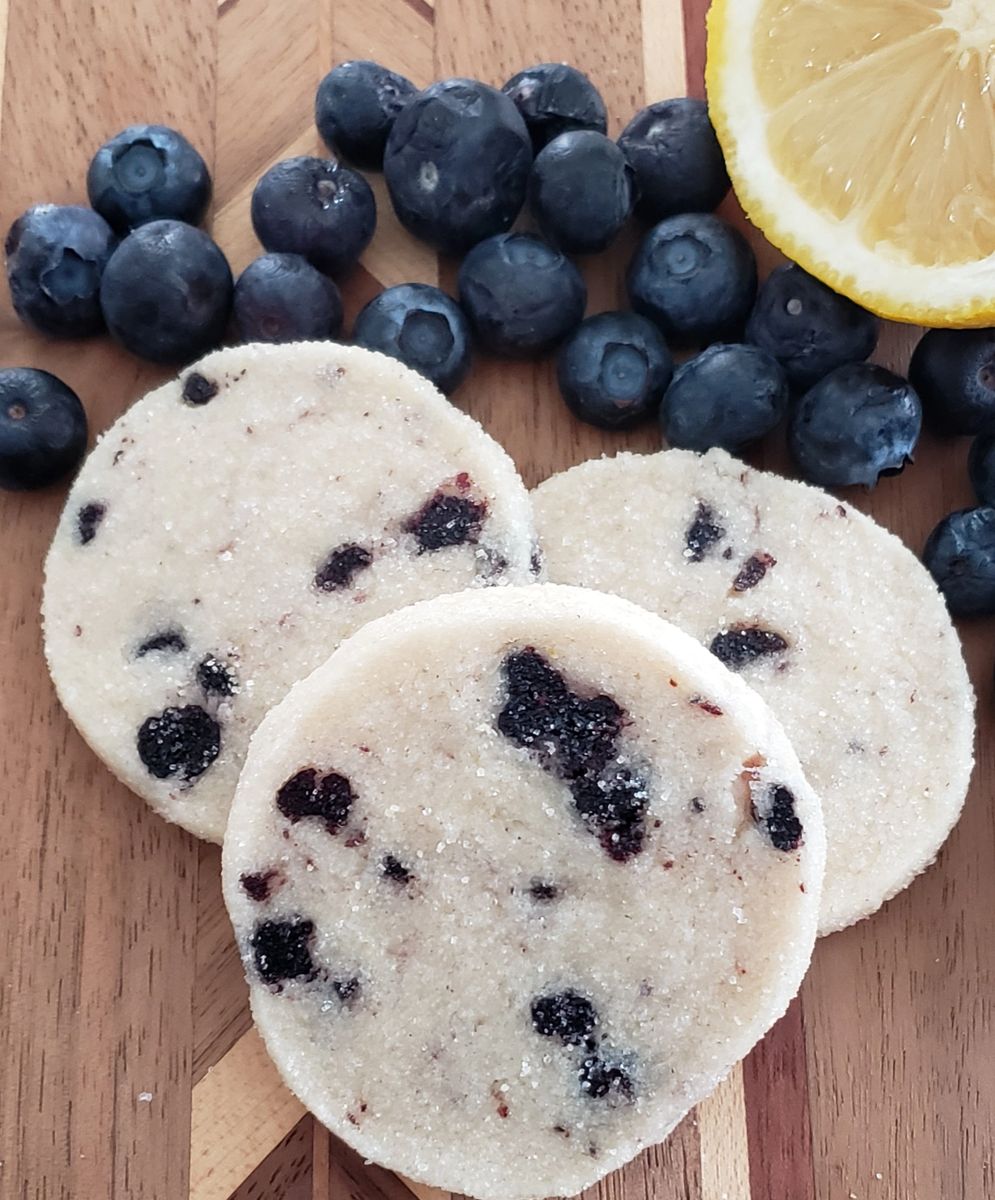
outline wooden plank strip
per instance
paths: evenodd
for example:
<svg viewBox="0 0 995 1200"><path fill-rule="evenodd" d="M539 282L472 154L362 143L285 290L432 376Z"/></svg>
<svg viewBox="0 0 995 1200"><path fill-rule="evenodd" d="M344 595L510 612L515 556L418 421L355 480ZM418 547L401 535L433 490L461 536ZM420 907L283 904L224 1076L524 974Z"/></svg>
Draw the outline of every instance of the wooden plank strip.
<svg viewBox="0 0 995 1200"><path fill-rule="evenodd" d="M366 1161L357 1153L315 1121L314 1126L314 1163L315 1183L313 1200L414 1200L448 1200L448 1194L410 1182L375 1164Z"/></svg>
<svg viewBox="0 0 995 1200"><path fill-rule="evenodd" d="M712 1096L698 1106L696 1113L700 1145L701 1169L701 1200L750 1200L749 1154L745 1097L742 1067L738 1064Z"/></svg>
<svg viewBox="0 0 995 1200"><path fill-rule="evenodd" d="M749 1149L751 1200L781 1200L784 1196L797 1200L816 1200L805 1037L801 1003L797 1000L742 1065Z"/></svg>
<svg viewBox="0 0 995 1200"><path fill-rule="evenodd" d="M228 1200L314 1200L313 1159L314 1118L307 1114L234 1191Z"/></svg>
<svg viewBox="0 0 995 1200"><path fill-rule="evenodd" d="M225 1200L286 1136L306 1114L302 1105L286 1088L269 1059L259 1034L252 1028L194 1088L190 1129L190 1200Z"/></svg>
<svg viewBox="0 0 995 1200"><path fill-rule="evenodd" d="M685 17L680 5L653 0L641 0L644 103L648 104L680 93L683 89L679 85L686 77L685 39Z"/></svg>
<svg viewBox="0 0 995 1200"><path fill-rule="evenodd" d="M221 894L220 877L220 848L202 842L199 846L196 955L197 984L193 1001L193 1083L197 1083L215 1063L219 1061L249 1028L251 1024L244 973Z"/></svg>
<svg viewBox="0 0 995 1200"><path fill-rule="evenodd" d="M711 0L683 0L685 57L687 94L699 98L705 98L704 77L706 54L706 16Z"/></svg>

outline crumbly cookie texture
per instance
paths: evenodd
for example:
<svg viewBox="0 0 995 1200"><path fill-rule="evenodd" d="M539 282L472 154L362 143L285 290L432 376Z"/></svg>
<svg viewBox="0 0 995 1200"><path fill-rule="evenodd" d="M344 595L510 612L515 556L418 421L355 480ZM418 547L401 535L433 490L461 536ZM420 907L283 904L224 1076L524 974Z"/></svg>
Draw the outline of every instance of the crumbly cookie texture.
<svg viewBox="0 0 995 1200"><path fill-rule="evenodd" d="M820 931L828 934L872 913L931 863L961 812L973 764L974 698L957 635L934 583L916 557L894 536L853 508L822 491L747 467L719 450L702 456L675 450L587 462L543 483L532 495L551 580L618 593L681 625L756 689L781 721L825 810L828 856Z"/></svg>
<svg viewBox="0 0 995 1200"><path fill-rule="evenodd" d="M530 580L536 545L528 496L508 456L473 420L449 404L431 385L391 358L330 342L277 346L245 346L216 352L131 407L98 442L69 494L46 565L44 608L46 652L58 695L83 735L109 768L163 815L202 837L220 841L249 738L266 711L361 624L410 602L474 585L520 584Z"/></svg>
<svg viewBox="0 0 995 1200"><path fill-rule="evenodd" d="M266 717L253 738L225 838L223 887L248 975L255 1018L283 1078L320 1120L364 1155L422 1182L489 1200L575 1194L666 1135L785 1010L807 967L815 936L825 849L820 807L781 728L757 696L686 634L623 600L580 589L542 585L468 592L424 602L364 627Z"/></svg>

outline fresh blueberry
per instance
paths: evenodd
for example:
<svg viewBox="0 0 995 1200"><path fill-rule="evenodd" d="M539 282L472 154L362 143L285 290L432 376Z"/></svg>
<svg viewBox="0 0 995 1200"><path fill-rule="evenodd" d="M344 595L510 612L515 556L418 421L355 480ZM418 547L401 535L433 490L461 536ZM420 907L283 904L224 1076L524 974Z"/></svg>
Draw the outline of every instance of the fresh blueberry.
<svg viewBox="0 0 995 1200"><path fill-rule="evenodd" d="M372 239L377 219L375 198L370 186L361 175L329 159L299 156L276 163L258 181L251 199L251 218L257 237L267 250L300 254L321 272L341 276L353 267Z"/></svg>
<svg viewBox="0 0 995 1200"><path fill-rule="evenodd" d="M658 102L638 111L617 140L634 173L638 195L637 213L653 223L682 213L714 211L728 193L730 184L722 152L703 101L690 98L675 98Z"/></svg>
<svg viewBox="0 0 995 1200"><path fill-rule="evenodd" d="M55 482L77 467L84 455L87 439L87 418L77 395L59 379L46 371L29 368L0 368L0 487L11 490L34 490Z"/></svg>
<svg viewBox="0 0 995 1200"><path fill-rule="evenodd" d="M211 194L211 179L205 160L181 133L161 125L135 125L127 128L100 147L90 163L87 178L87 189L91 205L118 231L123 232L150 221L173 219L196 225L204 216Z"/></svg>
<svg viewBox="0 0 995 1200"><path fill-rule="evenodd" d="M104 324L99 301L99 290L102 273L115 247L116 238L105 220L92 210L81 206L38 205L27 210L13 223L6 238L7 274L14 308L21 320L45 334L55 337L85 337L101 331Z"/></svg>
<svg viewBox="0 0 995 1200"><path fill-rule="evenodd" d="M738 336L754 302L757 283L756 262L751 248L740 232L714 215L692 213L669 218L654 226L644 238L630 265L627 282L633 309L654 321L668 338L683 344L699 345Z"/></svg>
<svg viewBox="0 0 995 1200"><path fill-rule="evenodd" d="M936 329L927 332L916 347L910 365L910 380L920 395L928 423L939 433L957 435L995 434L995 329L950 330Z"/></svg>
<svg viewBox="0 0 995 1200"><path fill-rule="evenodd" d="M322 340L337 337L342 325L342 301L337 286L299 254L271 253L262 255L250 264L236 282L233 297L234 318L242 341L279 343L303 340Z"/></svg>
<svg viewBox="0 0 995 1200"><path fill-rule="evenodd" d="M752 346L715 344L690 360L677 370L661 404L660 415L662 431L670 446L699 451L719 447L733 453L763 437L777 426L786 414L789 400L787 381L779 364L768 354Z"/></svg>
<svg viewBox="0 0 995 1200"><path fill-rule="evenodd" d="M950 611L954 616L995 615L995 509L988 506L954 512L943 518L930 535L923 550L923 560L944 596Z"/></svg>
<svg viewBox="0 0 995 1200"><path fill-rule="evenodd" d="M873 487L881 475L898 474L913 457L922 427L922 407L916 391L904 379L879 366L863 363L840 366L806 393L793 408L789 429L789 444L793 458L806 479L823 487L858 485Z"/></svg>
<svg viewBox="0 0 995 1200"><path fill-rule="evenodd" d="M872 314L834 291L795 264L788 264L773 271L761 287L746 329L747 340L773 355L782 365L791 385L800 390L808 389L839 366L864 361L873 351L878 339L879 322Z"/></svg>
<svg viewBox="0 0 995 1200"><path fill-rule="evenodd" d="M553 242L569 253L596 253L606 248L628 219L632 205L631 172L619 147L603 134L592 130L579 130L562 134L550 141L534 160L529 179L529 203L540 229Z"/></svg>
<svg viewBox="0 0 995 1200"><path fill-rule="evenodd" d="M105 268L100 293L102 310L110 334L132 353L155 362L172 363L193 360L220 343L224 336L231 308L233 286L230 266L218 246L201 230L178 221L162 220L139 226L121 242Z"/></svg>
<svg viewBox="0 0 995 1200"><path fill-rule="evenodd" d="M384 176L398 218L410 232L446 253L461 254L483 239L509 229L524 201L532 152L527 127L511 99L481 82L456 78L435 83L408 102L396 120L388 138L384 160Z"/></svg>
<svg viewBox="0 0 995 1200"><path fill-rule="evenodd" d="M357 316L352 338L358 345L393 356L424 376L445 394L451 394L467 375L471 360L470 329L465 313L452 298L437 288L422 283L407 283L386 289L367 304Z"/></svg>
<svg viewBox="0 0 995 1200"><path fill-rule="evenodd" d="M626 429L655 414L673 374L673 360L662 336L655 326L645 318L630 312L607 312L586 318L568 339L558 358L558 379L560 390L569 409L579 418L593 425L609 429Z"/></svg>
<svg viewBox="0 0 995 1200"><path fill-rule="evenodd" d="M578 269L561 253L540 238L527 234L501 234L480 243L465 257L458 274L459 297L479 341L489 352L514 357L536 357L549 350L581 322L586 302L586 287Z"/></svg>
<svg viewBox="0 0 995 1200"><path fill-rule="evenodd" d="M995 506L995 435L979 435L972 444L968 460L969 477L973 488L980 504L988 506Z"/></svg>
<svg viewBox="0 0 995 1200"><path fill-rule="evenodd" d="M605 134L607 127L607 114L604 100L590 79L576 68L563 63L541 63L519 72L505 83L502 90L515 104L526 122L536 154L551 140L566 132L574 130L592 130Z"/></svg>
<svg viewBox="0 0 995 1200"><path fill-rule="evenodd" d="M316 93L315 120L319 133L329 149L340 153L363 168L378 169L382 166L387 137L397 115L418 89L410 80L372 61L358 60L339 63L322 80Z"/></svg>

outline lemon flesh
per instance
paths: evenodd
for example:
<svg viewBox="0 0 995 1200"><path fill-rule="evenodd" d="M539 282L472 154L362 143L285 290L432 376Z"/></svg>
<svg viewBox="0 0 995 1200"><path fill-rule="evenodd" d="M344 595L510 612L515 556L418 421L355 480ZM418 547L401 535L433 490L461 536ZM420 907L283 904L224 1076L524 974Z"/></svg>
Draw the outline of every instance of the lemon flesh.
<svg viewBox="0 0 995 1200"><path fill-rule="evenodd" d="M995 318L995 0L715 0L709 17L708 90L712 114L741 203L769 239L825 281L886 317L935 325L987 324Z"/></svg>

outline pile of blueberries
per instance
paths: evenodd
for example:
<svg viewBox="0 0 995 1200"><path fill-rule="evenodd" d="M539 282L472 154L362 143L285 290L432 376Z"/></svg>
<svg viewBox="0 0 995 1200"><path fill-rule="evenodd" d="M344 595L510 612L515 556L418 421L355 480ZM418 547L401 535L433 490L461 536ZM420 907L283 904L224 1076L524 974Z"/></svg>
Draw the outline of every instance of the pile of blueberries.
<svg viewBox="0 0 995 1200"><path fill-rule="evenodd" d="M559 389L574 415L601 428L623 430L656 416L671 446L740 452L787 420L789 448L803 477L824 487L872 485L911 462L925 417L943 433L977 435L969 467L982 507L948 516L930 538L924 555L955 613L995 612L995 330L927 332L914 354L909 381L867 361L878 341L878 320L791 263L774 271L759 289L754 253L738 229L713 214L731 186L705 103L687 98L663 100L638 112L615 142L608 137L605 102L587 76L566 64L541 64L518 73L499 90L470 79L446 79L420 92L409 80L371 61L337 65L319 84L314 116L333 157L300 156L276 163L257 182L251 201L252 226L266 251L235 280L220 248L199 227L212 194L208 166L184 136L163 126L132 126L102 146L89 165L87 188L91 207L37 205L16 219L6 239L7 270L14 307L23 321L51 337L86 337L105 330L128 351L158 363L186 363L221 343L232 326L240 340L279 342L340 337L344 310L336 281L350 273L375 234L375 195L358 168L382 171L394 210L405 228L446 255L460 255L457 297L417 281L386 289L360 311L351 333L354 343L395 356L450 393L466 378L474 343L489 354L530 359L557 351ZM77 465L87 442L85 414L73 392L45 371L0 371L0 486L45 486ZM625 281L631 309L584 317L587 286L573 258L605 251L633 215L645 226ZM524 207L538 232L510 232ZM671 350L694 353L677 367Z"/></svg>

